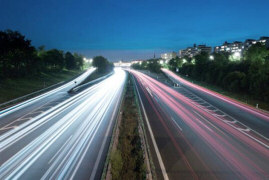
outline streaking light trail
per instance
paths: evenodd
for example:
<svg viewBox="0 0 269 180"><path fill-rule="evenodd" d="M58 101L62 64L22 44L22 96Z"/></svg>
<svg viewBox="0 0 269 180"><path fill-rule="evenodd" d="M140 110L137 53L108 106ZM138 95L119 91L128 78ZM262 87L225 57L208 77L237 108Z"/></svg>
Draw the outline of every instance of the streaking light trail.
<svg viewBox="0 0 269 180"><path fill-rule="evenodd" d="M162 159L168 159L172 156L177 157L174 161L185 164L182 168L187 168L191 178L198 179L202 174L201 170L213 179L224 179L228 178L247 179L265 179L269 178L269 140L264 136L242 123L230 121L224 116L218 116L200 107L196 103L179 93L175 90L161 83L138 71L130 70L140 88L140 92L144 98L142 101L150 105L150 108L155 112L149 112L157 115L157 118L151 120L151 126L157 126L159 130L154 132L155 137L164 136L163 132L160 136L160 126L162 126L167 137L166 141L171 142L176 151L174 155L163 150ZM269 118L263 112L260 117L265 119ZM165 165L173 163L173 160L165 161ZM249 113L258 113L260 112L249 109ZM169 176L173 176L173 171L169 174L169 168L166 167ZM159 145L161 150L163 147ZM245 110L248 107L244 106ZM180 170L177 171L180 175Z"/></svg>
<svg viewBox="0 0 269 180"><path fill-rule="evenodd" d="M1 154L0 179L52 179L95 178L99 178L101 174L111 135L112 129L119 107L126 78L126 74L123 70L115 69L115 73L100 83L96 84L45 112L14 129L11 130L0 136L1 144L0 148Z"/></svg>

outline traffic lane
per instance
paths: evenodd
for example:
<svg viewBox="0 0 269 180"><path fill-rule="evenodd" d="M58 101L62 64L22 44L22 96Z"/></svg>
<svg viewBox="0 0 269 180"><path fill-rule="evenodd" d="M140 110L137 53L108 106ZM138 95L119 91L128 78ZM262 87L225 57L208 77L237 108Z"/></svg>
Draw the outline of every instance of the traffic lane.
<svg viewBox="0 0 269 180"><path fill-rule="evenodd" d="M0 135L13 128L15 128L21 124L25 122L55 106L61 102L69 98L70 96L68 93L64 92L59 92L61 93L56 93L46 98L39 100L39 101L29 105L22 109L20 109L13 113L9 114L8 114L4 117L0 118Z"/></svg>
<svg viewBox="0 0 269 180"><path fill-rule="evenodd" d="M202 108L185 97L173 89L149 77L142 74L141 75L148 86L151 86L155 93L161 98L173 107L174 107L174 104L177 104L176 106L181 109L184 110L184 105L183 107L179 104L184 103L186 107L187 106L190 107L195 110L204 115L211 121L215 124L216 124L226 131L247 144L251 144L251 147L256 150L261 152L265 152L266 149L269 149L269 140L261 136L251 129L249 127L243 126L244 125L234 121L229 121L203 108Z"/></svg>
<svg viewBox="0 0 269 180"><path fill-rule="evenodd" d="M186 142L185 138L175 125L170 121L167 115L159 105L159 103L154 102L153 98L148 95L146 90L143 90L143 88L136 78L136 82L138 86L138 90L141 96L143 104L146 110L147 114L149 118L150 125L153 131L154 136L168 175L169 179L176 179L180 178L187 179L195 179L199 178L208 179L214 179L215 176L212 174L204 162L197 155L192 147ZM159 180L163 178L162 173L159 164L155 156L153 160L155 165L157 165L156 172ZM151 144L151 150L152 154L155 154L154 149ZM216 160L212 161L220 162Z"/></svg>
<svg viewBox="0 0 269 180"><path fill-rule="evenodd" d="M77 148L73 148L71 153L65 150L70 148L68 148L68 143L73 143L72 138L76 138L76 133L74 130L78 131L81 129L80 127L87 117L82 117L82 118L77 127L69 127L70 131L63 135L62 139L58 139L51 148L48 149L29 169L21 178L22 179L36 178L37 179L44 178L42 179L55 178L63 178L70 179L68 178L81 179L88 179L91 177L94 179L100 179L108 150L109 144L111 138L112 128L115 122L115 115L114 111L117 112L112 107L116 107L120 104L114 103L109 110L106 114L100 121L99 127L94 128L95 131L93 132L94 136L84 142L85 146L78 151L77 155L73 155ZM104 141L105 142L103 151L100 151ZM57 146L58 142L62 145ZM81 136L87 136L85 133ZM60 148L62 152L59 153ZM112 124L109 126L110 122ZM82 139L77 139L80 141ZM89 148L87 146L90 144Z"/></svg>
<svg viewBox="0 0 269 180"><path fill-rule="evenodd" d="M255 168L261 170L256 172L261 172L259 175L263 176L268 169L264 171L258 167L257 167L255 163L251 163L257 161L254 160L256 156L255 152L250 153L249 149L253 148L253 146L251 147L240 147L241 141L237 142L240 135L242 136L242 134L232 134L234 135L233 139L231 138L229 139L225 136L229 135L230 132L235 133L235 132L231 131L235 129L228 129L230 131L226 135L218 129L216 129L216 132L211 136L218 137L219 142L222 142L232 149L236 150L237 155L242 159L238 159L235 163L239 162L240 166L244 166L243 162L247 162L248 164L252 164ZM206 139L205 137L210 138L210 134L212 130L216 128L216 126L209 122L208 123L206 118L211 119L215 117L211 117L206 114L205 113L205 118L200 115L203 114L204 116L204 113L201 113L200 109L194 108L196 107L191 107L191 109L196 109L202 114L198 114L197 112L186 112L186 108L185 107L181 108L182 112L177 112L179 108L180 108L180 105L177 105L176 109L168 102L164 99L166 103L166 106L174 108L174 112L178 113L179 118L180 117L182 117L182 113L185 112L184 114L186 115L191 114L196 114L200 117L194 117L188 121L186 121L187 117L182 118L181 120L184 120L186 124L187 122L189 126L193 126L191 130L195 130L196 134L198 129L199 135ZM225 152L225 157L229 158L227 160L223 162L225 165L226 161L231 164L233 158L233 152L227 151L227 149L225 150L221 149L220 143L213 140L215 139L212 139L208 142L206 142L209 146L211 143L211 148L217 150L218 153L221 152ZM256 163L262 167L263 168L267 167L264 164L268 163L268 157L266 157L266 153L268 156L268 151L267 149L263 149L263 150L267 150L265 153L261 151L262 159L258 157L258 159L261 161ZM198 127L193 128L195 124L201 125L209 132L204 132ZM245 152L246 150L246 154L251 155L255 154L254 155L254 157L250 159L238 152ZM193 119L199 120L198 119L200 118L200 120L193 123L194 124L189 124L192 120ZM150 83L151 82L145 82L144 85L149 85L148 87L150 87ZM252 175L256 173L252 171L252 173L245 173L251 176ZM216 149L213 145L212 147L212 143L216 145L218 145L218 149ZM153 90L152 92L148 92L151 96L154 95ZM162 92L159 96L160 98L161 94L167 94L166 92ZM244 170L248 169L248 167L243 167L245 168L241 168ZM242 170L238 171L242 174L244 174ZM171 99L169 99L169 101L173 101L174 97ZM184 98L180 101L184 102ZM240 168L237 164L236 168ZM234 171L229 171L226 172L230 172L229 174ZM223 157L219 154L218 155L219 157ZM227 127L225 127L225 131L227 130ZM215 118L214 120L215 124L216 123ZM249 143L249 139L246 144ZM210 128L209 126L214 126ZM223 125L220 127L223 128ZM250 142L250 144L252 143L254 142ZM237 149L241 149L238 151ZM264 162L264 158L266 158L265 160ZM172 102L175 103L176 105L176 102ZM175 94L177 93L172 93ZM205 121L207 122L202 122ZM193 134L195 133L190 133ZM221 135L218 134L220 133ZM245 140L247 139L242 139ZM249 171L244 171L247 172Z"/></svg>
<svg viewBox="0 0 269 180"><path fill-rule="evenodd" d="M115 92L117 92L117 95L115 96L113 101L108 100L110 99L106 99L102 100L103 104L100 104L100 101L98 107L104 110L105 110L104 107L101 107L104 105L104 101L112 109L108 109L108 115L105 115L101 113L98 112L100 111L95 111L97 112L97 116L107 119L110 118L110 120L108 121L110 124L110 128L108 128L111 133L111 124L113 124L113 118L111 120L111 117L114 117L117 111L117 108L114 108L119 106L119 102L123 89L123 85L117 89L116 91L114 87ZM38 177L41 173L42 175L42 168L40 169L35 169L35 171L31 175L31 177ZM97 169L95 174L99 175L101 171L99 167L102 167L98 164L96 165ZM106 132L105 136L99 136L99 137L107 139L111 137ZM99 162L101 162L103 158L104 160L104 155L101 154L101 155L96 157L100 159ZM93 121L98 121L97 123L100 124L102 124L100 120L99 122L97 117L94 117ZM106 142L102 144L102 147L108 147L107 142L106 140ZM87 105L89 102L93 103L92 99L88 99L86 103ZM39 162L41 163L43 162L41 161L38 161L38 162L35 167L34 165L33 168L33 169L37 167L39 167L38 166ZM80 107L75 107L78 108L86 108L85 103ZM107 93L106 97L107 96L112 95L113 93ZM93 129L96 131L98 130L99 132L99 128L92 128ZM108 92L109 88L102 88L104 89ZM113 89L112 87L109 92L113 92ZM75 132L83 132L78 130ZM91 110L88 113L93 113ZM71 129L78 129L76 128L68 128ZM95 106L95 110L97 108L96 104ZM66 119L66 121L71 121L68 119ZM75 121L77 122L80 120L78 119ZM54 131L58 129L56 128L54 128ZM103 96L102 94L103 98L105 98L104 94ZM82 119L85 119L85 117L82 117ZM110 86L111 83L107 84ZM82 128L85 126L81 125ZM46 167L44 166L39 166L40 167ZM111 112L113 112L114 113L112 115ZM111 102L113 103L111 105L110 101ZM46 133L43 133L41 136ZM120 75L124 75L126 74L122 74ZM112 80L116 80L115 78ZM97 96L95 95L95 97L99 97ZM51 136L53 137L53 133ZM102 126L105 127L106 125ZM99 142L101 141L96 140ZM116 103L116 104L114 103L115 101ZM42 140L41 143L43 143ZM60 127L62 126L57 126ZM66 133L68 132L67 130ZM45 153L46 154L47 150ZM50 152L49 155L51 154ZM29 163L29 158L28 161ZM73 161L68 161L71 162ZM26 171L29 172L31 171ZM116 102L115 100L116 98ZM91 107L90 109L92 109ZM86 113L87 114L87 110ZM77 112L76 114L78 114ZM62 142L61 140L60 142ZM28 146L30 146L29 144ZM39 147L38 145L37 147ZM100 151L98 152L100 153ZM103 154L105 154L104 152ZM95 167L94 169L96 169ZM87 170L89 170L88 168ZM17 174L19 174L18 172ZM27 172L26 174L28 174ZM114 84L115 86L115 83ZM98 100L97 101L98 103ZM113 108L113 111L112 110ZM87 130L86 131L87 133ZM56 144L57 146L57 143ZM36 155L36 152L35 153ZM2 168L3 170L3 167ZM29 167L28 168L29 170ZM43 169L44 171L44 168Z"/></svg>
<svg viewBox="0 0 269 180"><path fill-rule="evenodd" d="M183 79L178 77L173 73L169 71L165 70L164 72L171 78L175 81L182 85L187 89L196 95L200 97L212 105L218 108L229 115L233 117L237 120L250 127L261 134L268 138L269 138L269 131L266 129L269 129L269 117L268 113L255 109L252 107L243 104L239 102L224 96L209 90L193 84Z"/></svg>
<svg viewBox="0 0 269 180"><path fill-rule="evenodd" d="M22 125L17 128L11 130L0 136L1 145L2 145L0 148L1 152L5 149L19 141L23 142L26 140L22 140L22 138L27 139L29 138L25 138L25 136L29 136L29 134L34 133L38 135L37 130L41 129L45 130L47 126L46 123L50 123L49 124L48 126L52 125L57 122L58 121L56 120L61 118L61 114L66 114L61 112L63 112L63 111L67 113L72 110L72 107L74 107L78 106L86 100L90 98L94 100L99 97L101 100L104 96L98 96L98 93L102 92L104 90L108 89L108 86L111 90L111 85L116 85L115 83L110 84L112 83L109 81L115 81L119 83L117 78L118 76L119 75L115 75L95 85L63 102L49 110L38 116L22 124ZM123 74L124 78L125 74ZM53 117L57 117L53 119Z"/></svg>
<svg viewBox="0 0 269 180"><path fill-rule="evenodd" d="M268 132L269 127L269 123L258 117L253 114L247 112L242 109L231 105L231 104L224 101L221 101L201 91L194 89L185 86L186 88L203 99L207 101L207 102L221 110L229 115L235 119L241 122L249 127L254 130L258 132L264 136L268 138L269 138L269 130Z"/></svg>
<svg viewBox="0 0 269 180"><path fill-rule="evenodd" d="M93 68L88 70L87 71L72 81L69 82L57 88L45 93L38 96L25 101L8 108L1 111L0 112L0 122L4 119L6 119L6 116L10 114L17 113L19 113L21 109L23 114L29 113L30 110L36 106L41 105L37 102L42 101L43 101L47 98L51 98L49 97L55 95L55 93L65 93L69 90L75 86L79 83L80 83L93 72L96 70ZM28 108L27 107L32 105L35 104L36 102L37 104L32 107ZM0 123L0 127L2 127L1 125Z"/></svg>
<svg viewBox="0 0 269 180"><path fill-rule="evenodd" d="M89 99L89 98L94 100L93 95L97 90L98 92L98 88L92 87L93 88L86 90L89 92L84 92L80 93L83 95L78 94L77 97L74 97L74 100L68 100L71 102L64 102L60 104L50 111L49 112L45 112L45 114L40 117L35 118L28 122L26 122L30 124L29 125L24 124L17 129L15 129L1 136L2 144L2 145L7 143L8 147L1 147L1 154L3 155L0 163L2 164L20 150L31 142L37 137L41 134L45 132L45 131L56 123L61 119L63 118L70 112L78 106L86 100L84 99ZM47 115L52 115L50 114L54 113L56 114L51 117L47 118ZM59 112L55 113L56 110L59 110L59 108L63 108ZM8 142L12 142L12 146ZM32 128L29 128L29 126L33 126ZM33 127L34 122L35 124Z"/></svg>

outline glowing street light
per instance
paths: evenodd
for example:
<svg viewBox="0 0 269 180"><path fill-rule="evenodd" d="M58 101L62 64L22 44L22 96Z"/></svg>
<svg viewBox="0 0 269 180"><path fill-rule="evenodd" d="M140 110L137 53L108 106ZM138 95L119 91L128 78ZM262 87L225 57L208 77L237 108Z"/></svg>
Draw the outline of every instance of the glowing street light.
<svg viewBox="0 0 269 180"><path fill-rule="evenodd" d="M214 60L214 56L212 55L210 55L209 58L210 60Z"/></svg>
<svg viewBox="0 0 269 180"><path fill-rule="evenodd" d="M233 54L234 58L239 58L240 60L241 54L238 52L236 52Z"/></svg>
<svg viewBox="0 0 269 180"><path fill-rule="evenodd" d="M236 52L232 54L229 58L230 61L239 61L241 58L241 53L240 52Z"/></svg>

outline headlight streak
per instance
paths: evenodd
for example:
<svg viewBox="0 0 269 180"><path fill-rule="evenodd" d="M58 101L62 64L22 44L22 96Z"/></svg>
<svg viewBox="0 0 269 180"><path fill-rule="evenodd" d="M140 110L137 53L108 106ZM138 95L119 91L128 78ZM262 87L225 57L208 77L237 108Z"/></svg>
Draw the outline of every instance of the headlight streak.
<svg viewBox="0 0 269 180"><path fill-rule="evenodd" d="M42 117L34 119L32 122L27 122L23 124L18 128L3 135L7 138L0 137L3 141L3 145L1 141L1 150L7 149L19 138L19 140L38 128L48 121L55 119L67 111L69 107L75 104L79 104L73 109L72 109L54 124L5 162L0 168L0 179L17 179L27 172L31 166L38 161L42 155L49 151L50 147L57 142L58 138L66 136L67 131L74 131L74 133L70 139L66 144L61 151L57 151L57 156L53 156L53 160L43 177L43 179L47 179L49 177L54 177L57 179L66 179L71 176L74 177L82 161L86 154L91 148L92 141L95 139L101 125L104 126L108 123L107 113L110 113L111 109L116 108L111 105L116 101L118 106L119 101L115 100L120 97L123 90L126 74L121 70L115 70L115 74L105 80L78 94L64 102L56 106L47 113L44 113Z"/></svg>
<svg viewBox="0 0 269 180"><path fill-rule="evenodd" d="M0 111L0 118L2 118L7 115L11 113L15 112L38 101L51 95L57 92L63 91L63 90L67 91L76 85L74 82L75 81L78 83L82 82L83 80L93 72L95 71L95 68L91 68L84 73L73 81L70 82L59 87L48 92L38 96L30 99L18 104L6 109L2 111Z"/></svg>
<svg viewBox="0 0 269 180"><path fill-rule="evenodd" d="M251 138L250 135L245 132L240 131L232 127L208 113L199 108L191 103L183 96L178 93L174 90L143 74L136 71L129 70L135 76L138 81L143 87L148 94L153 95L158 97L158 101L160 101L176 113L179 118L187 125L192 129L207 143L210 148L215 150L216 155L222 159L224 163L228 164L235 173L239 173L241 177L252 178L257 178L257 175L264 177L268 177L268 172L260 167L254 162L249 157L250 154L243 154L243 152L254 153L243 148L249 147L255 151L255 153L259 153L259 156L263 156L264 162L268 162L269 155L268 146L268 142L265 138L262 143L259 140ZM221 129L221 133L215 128L212 129L208 127L207 120L211 123L215 124ZM226 135L226 133L233 136L238 142ZM190 107L194 110L192 111L188 110L185 106ZM205 117L204 119L200 117L201 115ZM242 147L241 143L245 144ZM197 112L199 114L194 114ZM199 125L203 124L202 126Z"/></svg>
<svg viewBox="0 0 269 180"><path fill-rule="evenodd" d="M0 148L0 152L7 148L11 145L18 141L25 136L38 128L49 121L53 118L60 114L63 111L75 102L76 102L82 99L87 95L89 95L94 94L97 89L103 84L101 83L90 88L59 104L45 112L30 120L24 123L20 126L17 128L11 130L0 136L0 143L1 141ZM96 98L94 97L89 97L92 98Z"/></svg>

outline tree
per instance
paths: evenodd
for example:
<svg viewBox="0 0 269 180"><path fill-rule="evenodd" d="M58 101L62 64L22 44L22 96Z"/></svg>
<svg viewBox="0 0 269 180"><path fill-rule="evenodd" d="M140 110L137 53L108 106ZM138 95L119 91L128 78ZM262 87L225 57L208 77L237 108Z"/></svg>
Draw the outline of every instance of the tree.
<svg viewBox="0 0 269 180"><path fill-rule="evenodd" d="M42 56L42 60L43 58L44 63L48 69L55 70L61 70L63 69L65 64L65 60L63 55L63 51L57 50L58 49L54 49L47 51Z"/></svg>
<svg viewBox="0 0 269 180"><path fill-rule="evenodd" d="M74 56L69 52L68 51L65 55L65 65L66 69L71 70L71 69L75 69L76 67L76 61Z"/></svg>
<svg viewBox="0 0 269 180"><path fill-rule="evenodd" d="M74 56L76 65L76 69L81 69L82 68L84 63L83 58L83 56L76 53L74 53Z"/></svg>
<svg viewBox="0 0 269 180"><path fill-rule="evenodd" d="M35 57L35 48L31 45L31 41L24 38L26 37L20 34L20 33L16 31L7 30L5 31L0 31L0 75L3 77L14 77L23 76L30 72L30 70L33 66L35 60L37 60Z"/></svg>
<svg viewBox="0 0 269 180"><path fill-rule="evenodd" d="M148 69L153 72L158 73L162 72L161 71L161 67L162 67L157 60L148 60Z"/></svg>
<svg viewBox="0 0 269 180"><path fill-rule="evenodd" d="M137 70L141 69L141 64L137 63L135 63L130 66L134 69L139 69Z"/></svg>
<svg viewBox="0 0 269 180"><path fill-rule="evenodd" d="M176 71L177 68L182 67L183 61L183 60L178 57L171 59L168 64L169 64L169 69L174 70L172 71Z"/></svg>
<svg viewBox="0 0 269 180"><path fill-rule="evenodd" d="M108 60L102 56L97 56L93 58L93 60L92 65L97 68L98 68L98 71L102 73L111 71L113 68L113 64L108 62Z"/></svg>
<svg viewBox="0 0 269 180"><path fill-rule="evenodd" d="M258 43L253 45L245 52L245 60L250 60L248 61L254 62L261 61L263 64L269 55L269 50L266 49L266 46L261 44L262 43Z"/></svg>
<svg viewBox="0 0 269 180"><path fill-rule="evenodd" d="M210 62L209 58L209 54L205 52L203 52L195 56L195 71L194 78L195 78L199 80L202 80L206 79L204 77L205 73L208 69L208 65L207 67L208 62Z"/></svg>
<svg viewBox="0 0 269 180"><path fill-rule="evenodd" d="M242 72L236 71L232 72L231 72L224 77L223 82L223 87L224 87L229 90L232 91L236 92L240 92L244 91L246 84L246 74Z"/></svg>

